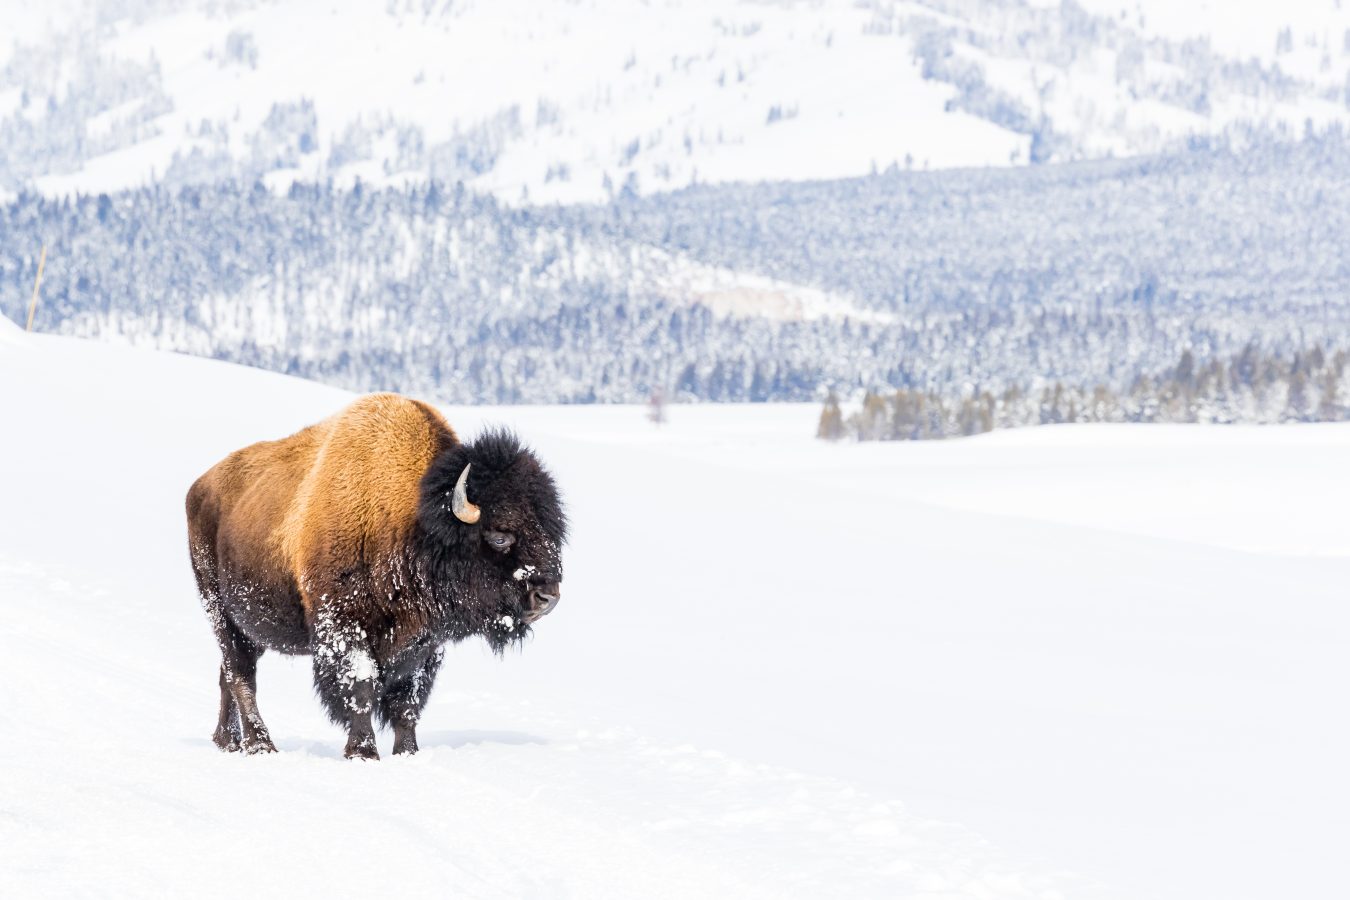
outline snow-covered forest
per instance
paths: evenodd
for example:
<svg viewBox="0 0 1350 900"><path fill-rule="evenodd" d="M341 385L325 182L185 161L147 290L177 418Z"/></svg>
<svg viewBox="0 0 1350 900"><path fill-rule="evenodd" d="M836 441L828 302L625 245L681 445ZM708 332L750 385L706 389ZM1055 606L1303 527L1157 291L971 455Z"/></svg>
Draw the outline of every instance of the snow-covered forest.
<svg viewBox="0 0 1350 900"><path fill-rule="evenodd" d="M67 198L25 193L0 209L0 311L22 323L44 242L49 254L37 320L39 329L214 356L360 389L394 388L458 402L608 402L641 400L657 388L680 400L811 400L835 392L917 390L949 398L1051 388L1127 392L1191 354L1199 368L1255 347L1291 365L1297 352L1348 350L1350 273L1342 251L1350 219L1350 139L1335 129L1294 143L1249 135L1238 150L1224 141L1162 156L1012 169L887 173L846 180L705 186L649 197L626 195L599 206L510 207L458 184L371 188L295 183L285 194L234 181Z"/></svg>
<svg viewBox="0 0 1350 900"><path fill-rule="evenodd" d="M1241 353L1198 366L1194 354L1186 350L1176 365L1155 377L1140 375L1125 393L1101 384L1089 389L1057 382L1038 391L1012 386L999 393L970 391L959 397L916 389L901 389L889 394L866 392L857 410L846 416L839 397L831 391L822 410L816 436L829 440L851 437L861 440L913 440L968 436L1000 428L1069 423L1234 423L1335 422L1350 419L1350 369L1344 349L1329 358L1318 345L1289 359L1261 352L1251 343Z"/></svg>
<svg viewBox="0 0 1350 900"><path fill-rule="evenodd" d="M1203 367L1254 346L1292 366L1296 352L1346 350L1344 230L1350 217L1350 9L1318 0L1292 0L1278 11L1244 0L1227 15L1204 2L937 0L765 4L686 1L647 8L644 28L634 28L623 3L368 4L68 0L10 10L11 38L0 54L0 312L22 323L44 243L50 257L36 322L40 329L219 357L360 389L393 388L460 402L633 402L659 391L677 400L803 400L916 390L956 408L971 396L1129 390L1190 355Z"/></svg>

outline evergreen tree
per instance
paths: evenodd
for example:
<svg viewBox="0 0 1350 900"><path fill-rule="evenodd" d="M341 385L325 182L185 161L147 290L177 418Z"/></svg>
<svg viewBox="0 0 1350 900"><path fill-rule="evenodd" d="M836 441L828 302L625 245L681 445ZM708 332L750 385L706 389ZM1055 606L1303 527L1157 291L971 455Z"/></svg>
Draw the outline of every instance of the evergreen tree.
<svg viewBox="0 0 1350 900"><path fill-rule="evenodd" d="M826 399L819 421L817 434L818 438L834 441L843 438L845 433L844 419L837 394L831 390Z"/></svg>
<svg viewBox="0 0 1350 900"><path fill-rule="evenodd" d="M1342 417L1338 399L1339 385L1339 375L1334 367L1328 367L1322 375L1322 389L1318 409L1318 420L1325 422L1339 421Z"/></svg>
<svg viewBox="0 0 1350 900"><path fill-rule="evenodd" d="M1286 417L1291 420L1300 421L1306 418L1309 406L1307 376L1301 369L1295 368L1291 373L1288 381L1286 411Z"/></svg>

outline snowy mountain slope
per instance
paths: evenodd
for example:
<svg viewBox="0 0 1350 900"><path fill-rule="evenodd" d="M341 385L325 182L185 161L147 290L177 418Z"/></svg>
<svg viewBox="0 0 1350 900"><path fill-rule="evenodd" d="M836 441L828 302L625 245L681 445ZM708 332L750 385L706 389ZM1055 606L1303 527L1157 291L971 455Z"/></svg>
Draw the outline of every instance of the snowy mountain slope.
<svg viewBox="0 0 1350 900"><path fill-rule="evenodd" d="M1345 678L1347 547L1327 538L1319 561L1237 552L1227 546L1298 549L1266 502L1231 505L1229 530L1213 531L1210 498L1279 489L1281 473L1301 464L1325 489L1289 494L1284 515L1334 528L1324 505L1341 492L1349 429L1046 429L939 445L825 445L810 438L814 407L674 407L670 426L656 432L633 407L447 409L465 433L494 420L519 427L560 476L574 524L565 606L522 652L498 661L474 644L453 649L424 724L426 752L412 759L348 765L309 691L306 661L264 657L260 702L283 752L266 759L221 756L209 744L217 665L182 553L181 493L194 475L231 448L314 421L349 396L309 382L198 360L0 329L0 377L11 386L0 457L5 503L0 519L0 675L12 686L3 715L0 876L21 895L140 893L151 880L165 892L285 894L401 888L482 896L1250 897L1339 895L1345 886L1336 855L1345 838L1347 726L1334 710ZM1125 497L1133 484L1154 485L1152 526Z"/></svg>
<svg viewBox="0 0 1350 900"><path fill-rule="evenodd" d="M298 177L385 182L431 177L462 181L512 202L593 201L627 189L650 193L701 182L842 177L886 168L975 166L1153 152L1189 136L1252 126L1301 133L1305 126L1347 121L1350 11L1309 0L1247 18L1219 15L1207 3L1145 3L1143 10L1110 0L1051 5L1014 0L836 0L807 4L696 0L636 6L621 0L372 4L323 0L68 2L49 7L6 1L3 15L16 23L10 45L0 48L1 190L30 185L51 193L107 191L153 180L202 181L233 174L283 185ZM1276 54L1283 27L1292 22L1298 39Z"/></svg>
<svg viewBox="0 0 1350 900"><path fill-rule="evenodd" d="M1323 68L1322 59L1345 49L1345 33L1350 27L1350 11L1341 0L1284 0L1278 3L1261 0L1078 0L1079 5L1091 13L1110 16L1131 25L1147 35L1174 40L1201 39L1207 41L1219 52L1237 59L1255 58L1280 65L1283 70L1301 77L1328 77L1331 67ZM1292 40L1282 44L1279 36L1287 29Z"/></svg>

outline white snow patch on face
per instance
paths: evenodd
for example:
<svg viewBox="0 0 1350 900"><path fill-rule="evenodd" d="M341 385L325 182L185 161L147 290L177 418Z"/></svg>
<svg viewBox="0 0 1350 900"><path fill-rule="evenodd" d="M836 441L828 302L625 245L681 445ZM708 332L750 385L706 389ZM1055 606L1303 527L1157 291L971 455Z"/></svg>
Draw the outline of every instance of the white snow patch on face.
<svg viewBox="0 0 1350 900"><path fill-rule="evenodd" d="M514 628L514 618L509 615L503 615L498 620L499 624L508 629Z"/></svg>
<svg viewBox="0 0 1350 900"><path fill-rule="evenodd" d="M519 581L524 580L532 575L537 571L535 566L531 565L525 565L514 571L513 576L514 580Z"/></svg>

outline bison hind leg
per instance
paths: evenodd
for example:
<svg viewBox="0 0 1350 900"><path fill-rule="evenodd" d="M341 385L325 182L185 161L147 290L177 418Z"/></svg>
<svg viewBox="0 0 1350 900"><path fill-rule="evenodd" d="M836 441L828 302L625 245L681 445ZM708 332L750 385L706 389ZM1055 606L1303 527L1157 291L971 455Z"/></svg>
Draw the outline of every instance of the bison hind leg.
<svg viewBox="0 0 1350 900"><path fill-rule="evenodd" d="M226 677L224 667L222 666L219 679L221 697L218 723L212 738L217 747L226 752L235 752L241 750L242 736L238 709Z"/></svg>
<svg viewBox="0 0 1350 900"><path fill-rule="evenodd" d="M249 754L276 752L276 748L258 709L256 698L257 688L257 662L263 651L261 647L247 638L225 617L221 617L216 636L222 653L221 681L222 685L222 700L221 723L228 733L230 724L237 722L240 736L239 747ZM236 715L232 717L226 715L225 693L230 695ZM229 749L227 739L225 749Z"/></svg>

